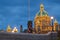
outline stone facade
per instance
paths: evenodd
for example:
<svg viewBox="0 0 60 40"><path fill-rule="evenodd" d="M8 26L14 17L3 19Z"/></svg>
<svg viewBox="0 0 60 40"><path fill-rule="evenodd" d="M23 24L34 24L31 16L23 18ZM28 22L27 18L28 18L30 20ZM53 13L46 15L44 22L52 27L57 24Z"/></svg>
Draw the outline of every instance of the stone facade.
<svg viewBox="0 0 60 40"><path fill-rule="evenodd" d="M37 34L25 33L10 33L0 32L0 40L57 40L57 33L56 32L52 33L50 32L46 34Z"/></svg>

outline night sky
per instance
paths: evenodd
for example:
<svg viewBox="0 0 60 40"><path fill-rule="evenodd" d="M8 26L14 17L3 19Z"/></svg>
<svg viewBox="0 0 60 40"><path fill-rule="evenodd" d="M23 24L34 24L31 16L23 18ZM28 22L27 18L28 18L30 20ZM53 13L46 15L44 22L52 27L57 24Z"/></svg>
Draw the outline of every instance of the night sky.
<svg viewBox="0 0 60 40"><path fill-rule="evenodd" d="M6 30L6 29L8 25L8 23L11 27L12 28L16 27L15 26L19 29L20 27L18 26L23 25L23 28L26 29L27 29L27 25L28 17L28 0L0 0L0 31L2 29ZM45 9L48 13L49 16L53 16L55 20L56 19L58 22L59 24L60 22L60 0L42 0L44 1L40 0L30 0L30 20L34 21L34 18L37 13L40 9L40 3L42 2L44 5Z"/></svg>

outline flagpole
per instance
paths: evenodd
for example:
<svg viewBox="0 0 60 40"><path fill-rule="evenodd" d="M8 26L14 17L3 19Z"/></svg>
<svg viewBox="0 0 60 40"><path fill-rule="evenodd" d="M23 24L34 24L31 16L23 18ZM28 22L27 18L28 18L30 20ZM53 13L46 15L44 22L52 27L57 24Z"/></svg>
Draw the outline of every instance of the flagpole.
<svg viewBox="0 0 60 40"><path fill-rule="evenodd" d="M30 0L28 0L28 20L30 20Z"/></svg>

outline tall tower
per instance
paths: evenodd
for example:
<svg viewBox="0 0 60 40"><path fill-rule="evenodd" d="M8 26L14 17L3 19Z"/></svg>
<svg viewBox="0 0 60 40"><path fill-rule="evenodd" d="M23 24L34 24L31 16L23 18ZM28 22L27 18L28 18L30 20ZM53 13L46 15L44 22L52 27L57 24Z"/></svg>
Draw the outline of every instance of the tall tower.
<svg viewBox="0 0 60 40"><path fill-rule="evenodd" d="M55 18L54 25L54 31L58 31L58 23L56 19Z"/></svg>
<svg viewBox="0 0 60 40"><path fill-rule="evenodd" d="M30 0L28 0L28 25L27 23L28 27L28 33L32 33L32 21L30 19Z"/></svg>
<svg viewBox="0 0 60 40"><path fill-rule="evenodd" d="M32 33L32 21L28 21L28 33Z"/></svg>

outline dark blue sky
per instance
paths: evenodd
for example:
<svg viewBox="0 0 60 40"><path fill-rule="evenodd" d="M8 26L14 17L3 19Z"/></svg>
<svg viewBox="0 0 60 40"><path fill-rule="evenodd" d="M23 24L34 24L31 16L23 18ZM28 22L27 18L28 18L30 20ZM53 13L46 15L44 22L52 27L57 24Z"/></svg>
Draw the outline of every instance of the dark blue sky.
<svg viewBox="0 0 60 40"><path fill-rule="evenodd" d="M4 29L5 30L6 29L8 24L13 28L15 25L19 30L19 26L22 25L23 25L23 28L26 29L27 28L28 14L28 0L0 0L0 29ZM60 24L60 0L43 0L43 2L45 9L48 13L49 16L54 16L54 17ZM40 7L41 0L30 0L30 18L33 22L35 16L38 11L39 11Z"/></svg>

